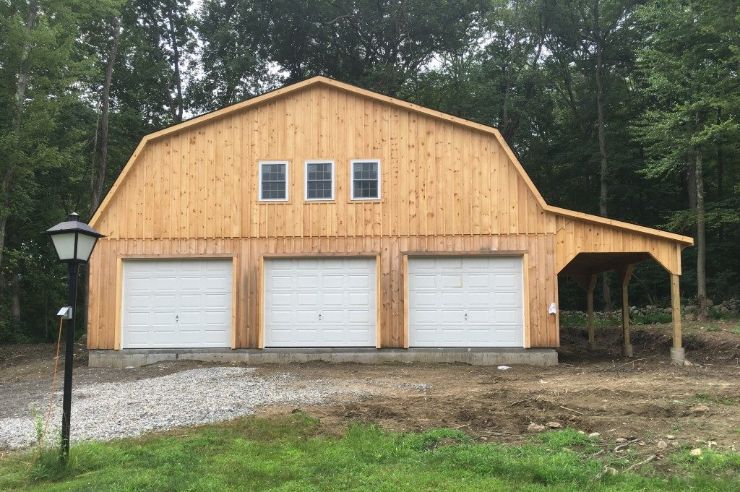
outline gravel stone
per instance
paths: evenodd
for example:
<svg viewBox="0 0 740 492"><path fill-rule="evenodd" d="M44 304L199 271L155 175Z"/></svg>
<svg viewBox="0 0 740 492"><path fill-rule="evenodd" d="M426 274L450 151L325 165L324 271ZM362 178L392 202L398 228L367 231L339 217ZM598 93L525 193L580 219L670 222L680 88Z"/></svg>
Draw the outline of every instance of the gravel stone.
<svg viewBox="0 0 740 492"><path fill-rule="evenodd" d="M164 376L126 382L90 384L73 388L71 427L71 441L76 442L90 440L107 440L140 435L144 433L227 420L252 414L258 406L277 404L306 405L319 403L340 395L344 398L358 398L364 395L364 391L321 380L300 380L289 374L280 374L266 377L254 375L255 368L233 367L210 367L188 370ZM46 413L47 401L40 401L30 407L27 417L0 418L0 448L18 449L33 445L36 441L34 415ZM45 433L47 441L55 441L60 432L62 391L55 393L54 409Z"/></svg>

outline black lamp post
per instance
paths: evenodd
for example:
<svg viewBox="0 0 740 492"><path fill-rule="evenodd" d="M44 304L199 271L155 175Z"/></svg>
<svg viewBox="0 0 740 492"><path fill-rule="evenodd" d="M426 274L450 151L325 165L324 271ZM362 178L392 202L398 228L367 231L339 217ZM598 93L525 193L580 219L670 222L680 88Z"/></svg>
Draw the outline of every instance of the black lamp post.
<svg viewBox="0 0 740 492"><path fill-rule="evenodd" d="M61 460L66 463L69 455L72 374L74 335L77 293L77 281L79 265L87 262L98 239L104 236L88 225L79 221L78 213L70 213L67 220L50 228L46 232L51 238L59 259L68 264L68 307L65 319L69 320L65 337L65 364L63 398Z"/></svg>

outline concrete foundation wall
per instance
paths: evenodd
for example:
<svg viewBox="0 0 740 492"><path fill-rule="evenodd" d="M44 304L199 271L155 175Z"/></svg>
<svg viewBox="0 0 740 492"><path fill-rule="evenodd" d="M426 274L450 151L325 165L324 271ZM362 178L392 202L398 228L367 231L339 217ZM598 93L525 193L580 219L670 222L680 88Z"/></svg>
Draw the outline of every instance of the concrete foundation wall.
<svg viewBox="0 0 740 492"><path fill-rule="evenodd" d="M164 361L190 360L206 362L240 362L250 364L301 363L311 362L379 364L388 363L462 363L474 365L519 365L552 366L558 364L558 354L552 349L438 349L299 349L229 350L208 349L204 350L186 349L161 350L157 349L115 350L90 350L89 355L89 366L116 368L138 367Z"/></svg>

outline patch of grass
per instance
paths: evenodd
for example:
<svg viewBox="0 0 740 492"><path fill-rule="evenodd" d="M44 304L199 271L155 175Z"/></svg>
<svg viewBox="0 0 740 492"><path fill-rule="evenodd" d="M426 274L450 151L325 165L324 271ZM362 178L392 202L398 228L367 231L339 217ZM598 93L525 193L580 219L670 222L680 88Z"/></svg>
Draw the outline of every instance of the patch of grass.
<svg viewBox="0 0 740 492"><path fill-rule="evenodd" d="M721 396L717 395L712 395L704 393L696 393L694 399L699 402L704 403L715 403L727 405L734 405L736 402L736 400L730 397Z"/></svg>
<svg viewBox="0 0 740 492"><path fill-rule="evenodd" d="M437 429L419 433L393 433L372 425L353 425L342 437L324 434L316 420L299 413L279 418L244 418L230 423L209 425L160 435L102 443L84 443L73 447L68 468L59 467L56 454L16 453L0 460L0 489L25 490L285 490L525 490L738 490L740 466L736 455L707 451L699 461L683 450L671 459L683 473L663 475L648 467L645 475L629 472L612 475L603 473L605 463L623 470L638 457L620 457L621 461L603 461L593 458L596 443L584 435L569 429L540 434L521 445L477 443L459 430Z"/></svg>
<svg viewBox="0 0 740 492"><path fill-rule="evenodd" d="M565 429L560 431L548 432L537 435L537 440L553 451L565 449L578 449L587 452L591 452L595 449L594 441L584 434L572 429Z"/></svg>
<svg viewBox="0 0 740 492"><path fill-rule="evenodd" d="M663 324L672 322L672 315L661 310L659 311L654 311L642 313L638 313L631 315L631 320L634 324L638 325L642 325Z"/></svg>
<svg viewBox="0 0 740 492"><path fill-rule="evenodd" d="M729 332L735 335L740 335L740 324L736 324L738 325L734 325L729 328Z"/></svg>
<svg viewBox="0 0 740 492"><path fill-rule="evenodd" d="M693 457L690 453L690 448L687 447L671 456L671 460L686 470L693 472L699 471L703 473L730 476L740 474L740 453L724 453L709 449L703 449L701 455Z"/></svg>

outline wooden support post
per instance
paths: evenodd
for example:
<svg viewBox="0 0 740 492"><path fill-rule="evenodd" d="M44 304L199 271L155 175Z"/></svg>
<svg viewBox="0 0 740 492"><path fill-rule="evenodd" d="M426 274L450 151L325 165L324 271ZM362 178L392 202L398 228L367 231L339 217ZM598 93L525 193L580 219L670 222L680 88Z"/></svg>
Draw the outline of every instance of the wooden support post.
<svg viewBox="0 0 740 492"><path fill-rule="evenodd" d="M628 291L628 286L635 266L631 264L618 271L619 272L622 285L622 317L623 339L623 355L626 357L633 357L633 348L631 343L630 334L629 306Z"/></svg>
<svg viewBox="0 0 740 492"><path fill-rule="evenodd" d="M594 320L594 292L597 280L597 274L591 274L587 287L587 320L588 342L588 349L592 351L595 345Z"/></svg>
<svg viewBox="0 0 740 492"><path fill-rule="evenodd" d="M676 274L670 274L671 282L671 299L672 313L673 335L673 346L671 349L671 358L673 362L678 364L683 365L685 360L685 351L682 345L682 327L681 320L680 297L680 288L679 284L680 276Z"/></svg>

